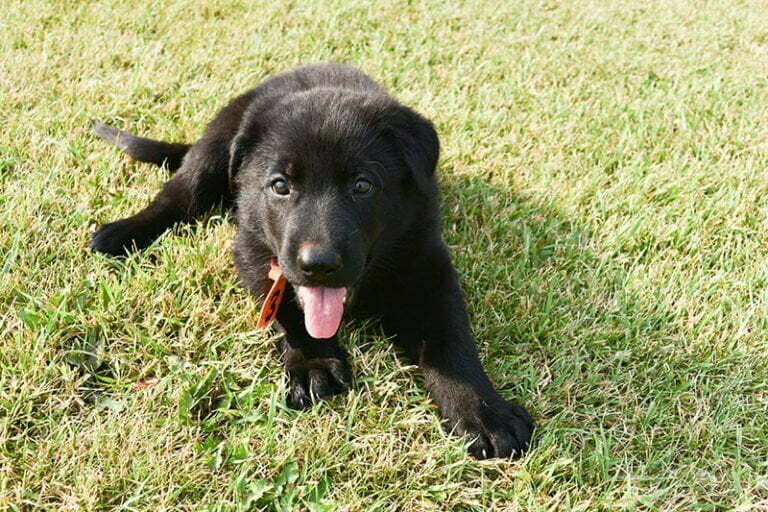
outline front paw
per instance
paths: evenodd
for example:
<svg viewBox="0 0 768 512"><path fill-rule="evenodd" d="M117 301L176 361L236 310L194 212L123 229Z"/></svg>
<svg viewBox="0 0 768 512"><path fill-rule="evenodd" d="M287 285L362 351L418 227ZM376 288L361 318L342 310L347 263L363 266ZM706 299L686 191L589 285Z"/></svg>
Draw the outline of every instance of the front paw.
<svg viewBox="0 0 768 512"><path fill-rule="evenodd" d="M523 407L508 402L499 396L485 399L477 396L470 396L459 399L446 419L446 426L459 435L464 435L473 440L469 448L470 455L479 459L519 457L528 449L535 425L530 416Z"/></svg>
<svg viewBox="0 0 768 512"><path fill-rule="evenodd" d="M132 219L128 218L102 225L94 232L90 246L92 250L114 256L123 256L128 254L131 250L138 249L142 249L151 243L151 238L147 243L147 234L143 228Z"/></svg>
<svg viewBox="0 0 768 512"><path fill-rule="evenodd" d="M332 357L317 358L294 360L286 363L286 368L289 378L289 390L287 398L287 405L294 409L302 409L311 406L314 401L324 400L341 393L346 389L350 381L350 372L346 361Z"/></svg>

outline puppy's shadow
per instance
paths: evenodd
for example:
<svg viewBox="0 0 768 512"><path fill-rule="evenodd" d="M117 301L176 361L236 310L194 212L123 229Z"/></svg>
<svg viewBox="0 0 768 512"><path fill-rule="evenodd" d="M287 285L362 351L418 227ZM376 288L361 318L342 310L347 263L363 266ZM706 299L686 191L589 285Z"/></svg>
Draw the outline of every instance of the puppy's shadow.
<svg viewBox="0 0 768 512"><path fill-rule="evenodd" d="M661 351L667 354L667 363L684 371L690 360L675 348L670 325L674 315L643 303L625 287L627 271L613 254L602 251L588 230L557 209L556 205L521 195L508 188L489 184L482 176L442 169L442 193L443 233L462 283L471 317L472 326L485 367L502 394L525 405L541 424L563 412L568 424L592 423L596 430L626 414L627 390L632 388L629 374L654 370ZM649 375L646 386L655 381Z"/></svg>

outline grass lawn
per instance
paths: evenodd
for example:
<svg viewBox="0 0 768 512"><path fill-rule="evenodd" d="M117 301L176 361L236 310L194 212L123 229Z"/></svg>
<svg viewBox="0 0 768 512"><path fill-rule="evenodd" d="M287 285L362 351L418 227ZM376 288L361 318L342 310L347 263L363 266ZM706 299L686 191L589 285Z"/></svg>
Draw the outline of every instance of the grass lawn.
<svg viewBox="0 0 768 512"><path fill-rule="evenodd" d="M0 510L362 510L416 511L425 510L768 510L768 5L761 1L386 1L366 6L347 0L268 2L138 0L129 2L4 0L0 10ZM534 447L523 460L478 462L466 456L464 441L444 434L416 369L400 358L375 324L348 324L343 331L356 379L348 394L300 413L285 408L286 382L274 351L274 337L254 329L259 304L238 287L230 252L234 228L223 211L168 235L143 253L121 261L91 254L86 248L95 225L136 212L167 178L154 167L133 162L91 134L88 120L99 119L154 138L193 141L223 102L271 74L299 64L328 60L358 65L435 123L441 136L444 230L464 285L484 363L503 395L527 405L539 424Z"/></svg>

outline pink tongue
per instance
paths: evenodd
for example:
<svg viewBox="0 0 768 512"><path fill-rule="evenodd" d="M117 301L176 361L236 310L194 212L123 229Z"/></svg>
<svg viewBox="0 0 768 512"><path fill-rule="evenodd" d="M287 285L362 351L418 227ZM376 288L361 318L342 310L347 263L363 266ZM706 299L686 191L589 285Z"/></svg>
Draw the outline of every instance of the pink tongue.
<svg viewBox="0 0 768 512"><path fill-rule="evenodd" d="M314 338L330 338L337 332L342 318L346 293L346 288L307 287L298 286L298 295L303 304L305 320L305 326L309 334Z"/></svg>

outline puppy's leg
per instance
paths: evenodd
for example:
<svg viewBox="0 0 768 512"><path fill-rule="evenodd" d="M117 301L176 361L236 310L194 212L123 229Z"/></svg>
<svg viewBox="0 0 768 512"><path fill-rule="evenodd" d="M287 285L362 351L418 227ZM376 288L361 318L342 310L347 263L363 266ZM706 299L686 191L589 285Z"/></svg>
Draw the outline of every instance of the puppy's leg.
<svg viewBox="0 0 768 512"><path fill-rule="evenodd" d="M176 223L191 222L198 218L217 203L225 199L228 189L228 178L227 169L229 154L227 145L221 141L210 141L204 138L190 149L177 173L166 183L161 191L147 207L133 216L101 226L94 234L91 245L92 250L112 255L123 255L133 249L142 249L150 245L157 237Z"/></svg>
<svg viewBox="0 0 768 512"><path fill-rule="evenodd" d="M447 256L442 254L439 262L435 263L422 273L427 282L418 283L413 288L428 292L428 296L419 297L419 292L410 295L416 299L402 304L385 317L384 328L395 336L395 340L421 368L430 394L437 404L447 430L471 437L470 453L477 458L519 456L527 449L535 426L529 415L521 406L507 402L494 388L482 367L470 329L462 293Z"/></svg>
<svg viewBox="0 0 768 512"><path fill-rule="evenodd" d="M283 301L278 314L278 326L283 335L280 340L280 348L284 365L289 379L288 406L295 409L307 408L315 401L322 400L343 392L350 383L350 373L347 361L347 353L340 347L336 336L329 339L314 339L305 331L303 315L291 294Z"/></svg>
<svg viewBox="0 0 768 512"><path fill-rule="evenodd" d="M94 234L91 245L93 250L113 255L122 255L134 248L142 249L148 246L162 233L177 223L192 222L221 201L227 206L231 203L229 177L229 144L236 134L244 111L254 96L255 89L233 99L220 111L207 127L204 136L186 152L179 169L150 204L142 211L131 217L101 226ZM136 147L138 136L121 141L116 130L97 125L96 129L100 136L116 143L133 157L157 163L146 155L140 146ZM150 144L153 149L161 148L170 157L183 150L186 145L161 143L156 141L144 141L144 145Z"/></svg>

